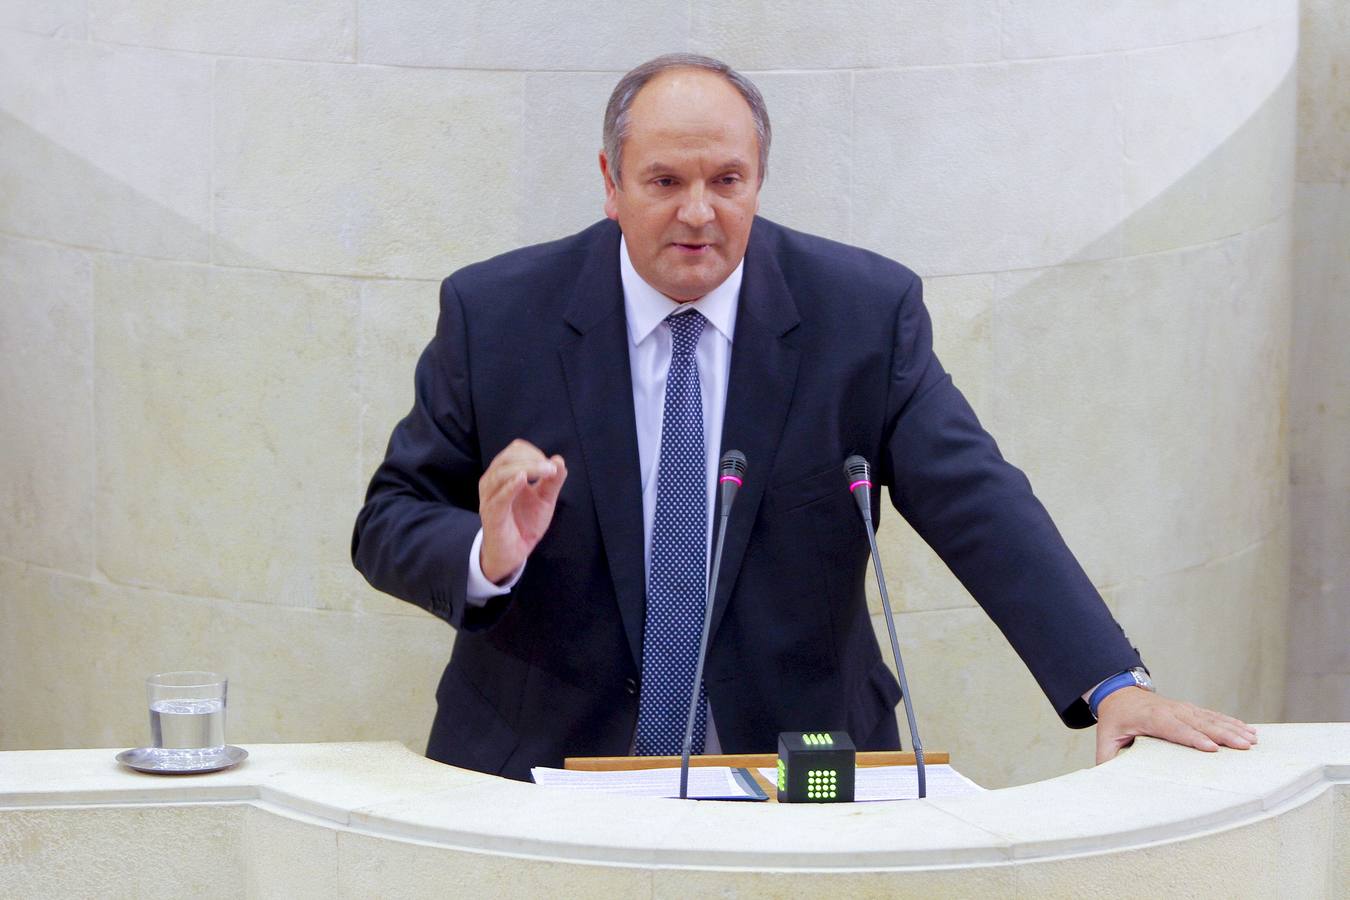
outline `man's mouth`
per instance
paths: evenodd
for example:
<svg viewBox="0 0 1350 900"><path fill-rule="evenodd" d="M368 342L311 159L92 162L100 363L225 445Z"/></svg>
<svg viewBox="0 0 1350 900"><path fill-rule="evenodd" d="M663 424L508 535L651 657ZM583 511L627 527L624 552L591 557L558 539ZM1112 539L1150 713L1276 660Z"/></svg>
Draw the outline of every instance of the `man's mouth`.
<svg viewBox="0 0 1350 900"><path fill-rule="evenodd" d="M709 250L712 245L705 243L693 243L675 242L674 245L680 252L685 253L696 254L705 252Z"/></svg>

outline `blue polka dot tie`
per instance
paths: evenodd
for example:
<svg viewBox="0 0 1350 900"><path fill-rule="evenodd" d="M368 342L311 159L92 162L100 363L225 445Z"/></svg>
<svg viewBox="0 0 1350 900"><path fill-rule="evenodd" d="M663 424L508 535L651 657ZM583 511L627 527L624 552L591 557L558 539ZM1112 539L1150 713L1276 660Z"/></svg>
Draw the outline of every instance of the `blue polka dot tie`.
<svg viewBox="0 0 1350 900"><path fill-rule="evenodd" d="M656 506L651 540L636 751L637 755L673 755L681 753L705 610L707 535L707 463L705 453L700 383L695 351L706 320L696 311L671 315L665 320L672 337L672 355L667 377L657 476ZM707 726L707 696L701 683L690 752L703 752Z"/></svg>

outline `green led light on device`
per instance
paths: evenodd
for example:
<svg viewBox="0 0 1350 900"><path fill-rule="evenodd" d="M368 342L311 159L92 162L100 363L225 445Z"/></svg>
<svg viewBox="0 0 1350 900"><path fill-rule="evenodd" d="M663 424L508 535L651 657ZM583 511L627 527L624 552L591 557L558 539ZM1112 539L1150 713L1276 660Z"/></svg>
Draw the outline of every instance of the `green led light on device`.
<svg viewBox="0 0 1350 900"><path fill-rule="evenodd" d="M806 731L780 733L778 745L778 802L850 802L854 799L855 787L856 748L846 732Z"/></svg>

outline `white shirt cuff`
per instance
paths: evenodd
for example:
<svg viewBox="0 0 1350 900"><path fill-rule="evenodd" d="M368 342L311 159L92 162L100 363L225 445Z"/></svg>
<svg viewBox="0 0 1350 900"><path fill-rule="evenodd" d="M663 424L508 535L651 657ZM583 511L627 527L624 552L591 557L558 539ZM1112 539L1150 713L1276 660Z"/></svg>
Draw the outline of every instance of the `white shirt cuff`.
<svg viewBox="0 0 1350 900"><path fill-rule="evenodd" d="M486 605L492 598L509 593L522 576L525 566L523 565L512 574L505 584L499 585L489 580L481 570L480 553L484 531L480 528L471 546L468 568L466 599L470 605L481 607Z"/></svg>

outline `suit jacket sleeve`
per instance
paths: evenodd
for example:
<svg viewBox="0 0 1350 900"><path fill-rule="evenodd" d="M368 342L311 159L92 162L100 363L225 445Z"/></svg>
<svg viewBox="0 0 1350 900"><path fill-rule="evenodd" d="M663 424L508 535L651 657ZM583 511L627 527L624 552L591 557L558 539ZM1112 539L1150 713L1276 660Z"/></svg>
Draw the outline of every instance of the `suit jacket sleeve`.
<svg viewBox="0 0 1350 900"><path fill-rule="evenodd" d="M484 468L476 435L468 355L469 343L464 310L451 278L442 283L437 332L417 363L413 409L393 430L386 457L372 478L364 505L358 516L352 540L353 562L373 587L413 603L448 621L453 627L473 631L491 626L505 609L511 595L495 598L484 607L466 603L469 550L479 529L477 482Z"/></svg>
<svg viewBox="0 0 1350 900"><path fill-rule="evenodd" d="M882 482L890 484L893 504L954 573L1009 640L1067 725L1080 728L1094 721L1080 695L1103 678L1140 664L1138 655L1063 540L1023 473L1007 462L933 352L930 319L923 304L921 281L913 278L898 309L888 412L888 436L882 463Z"/></svg>

